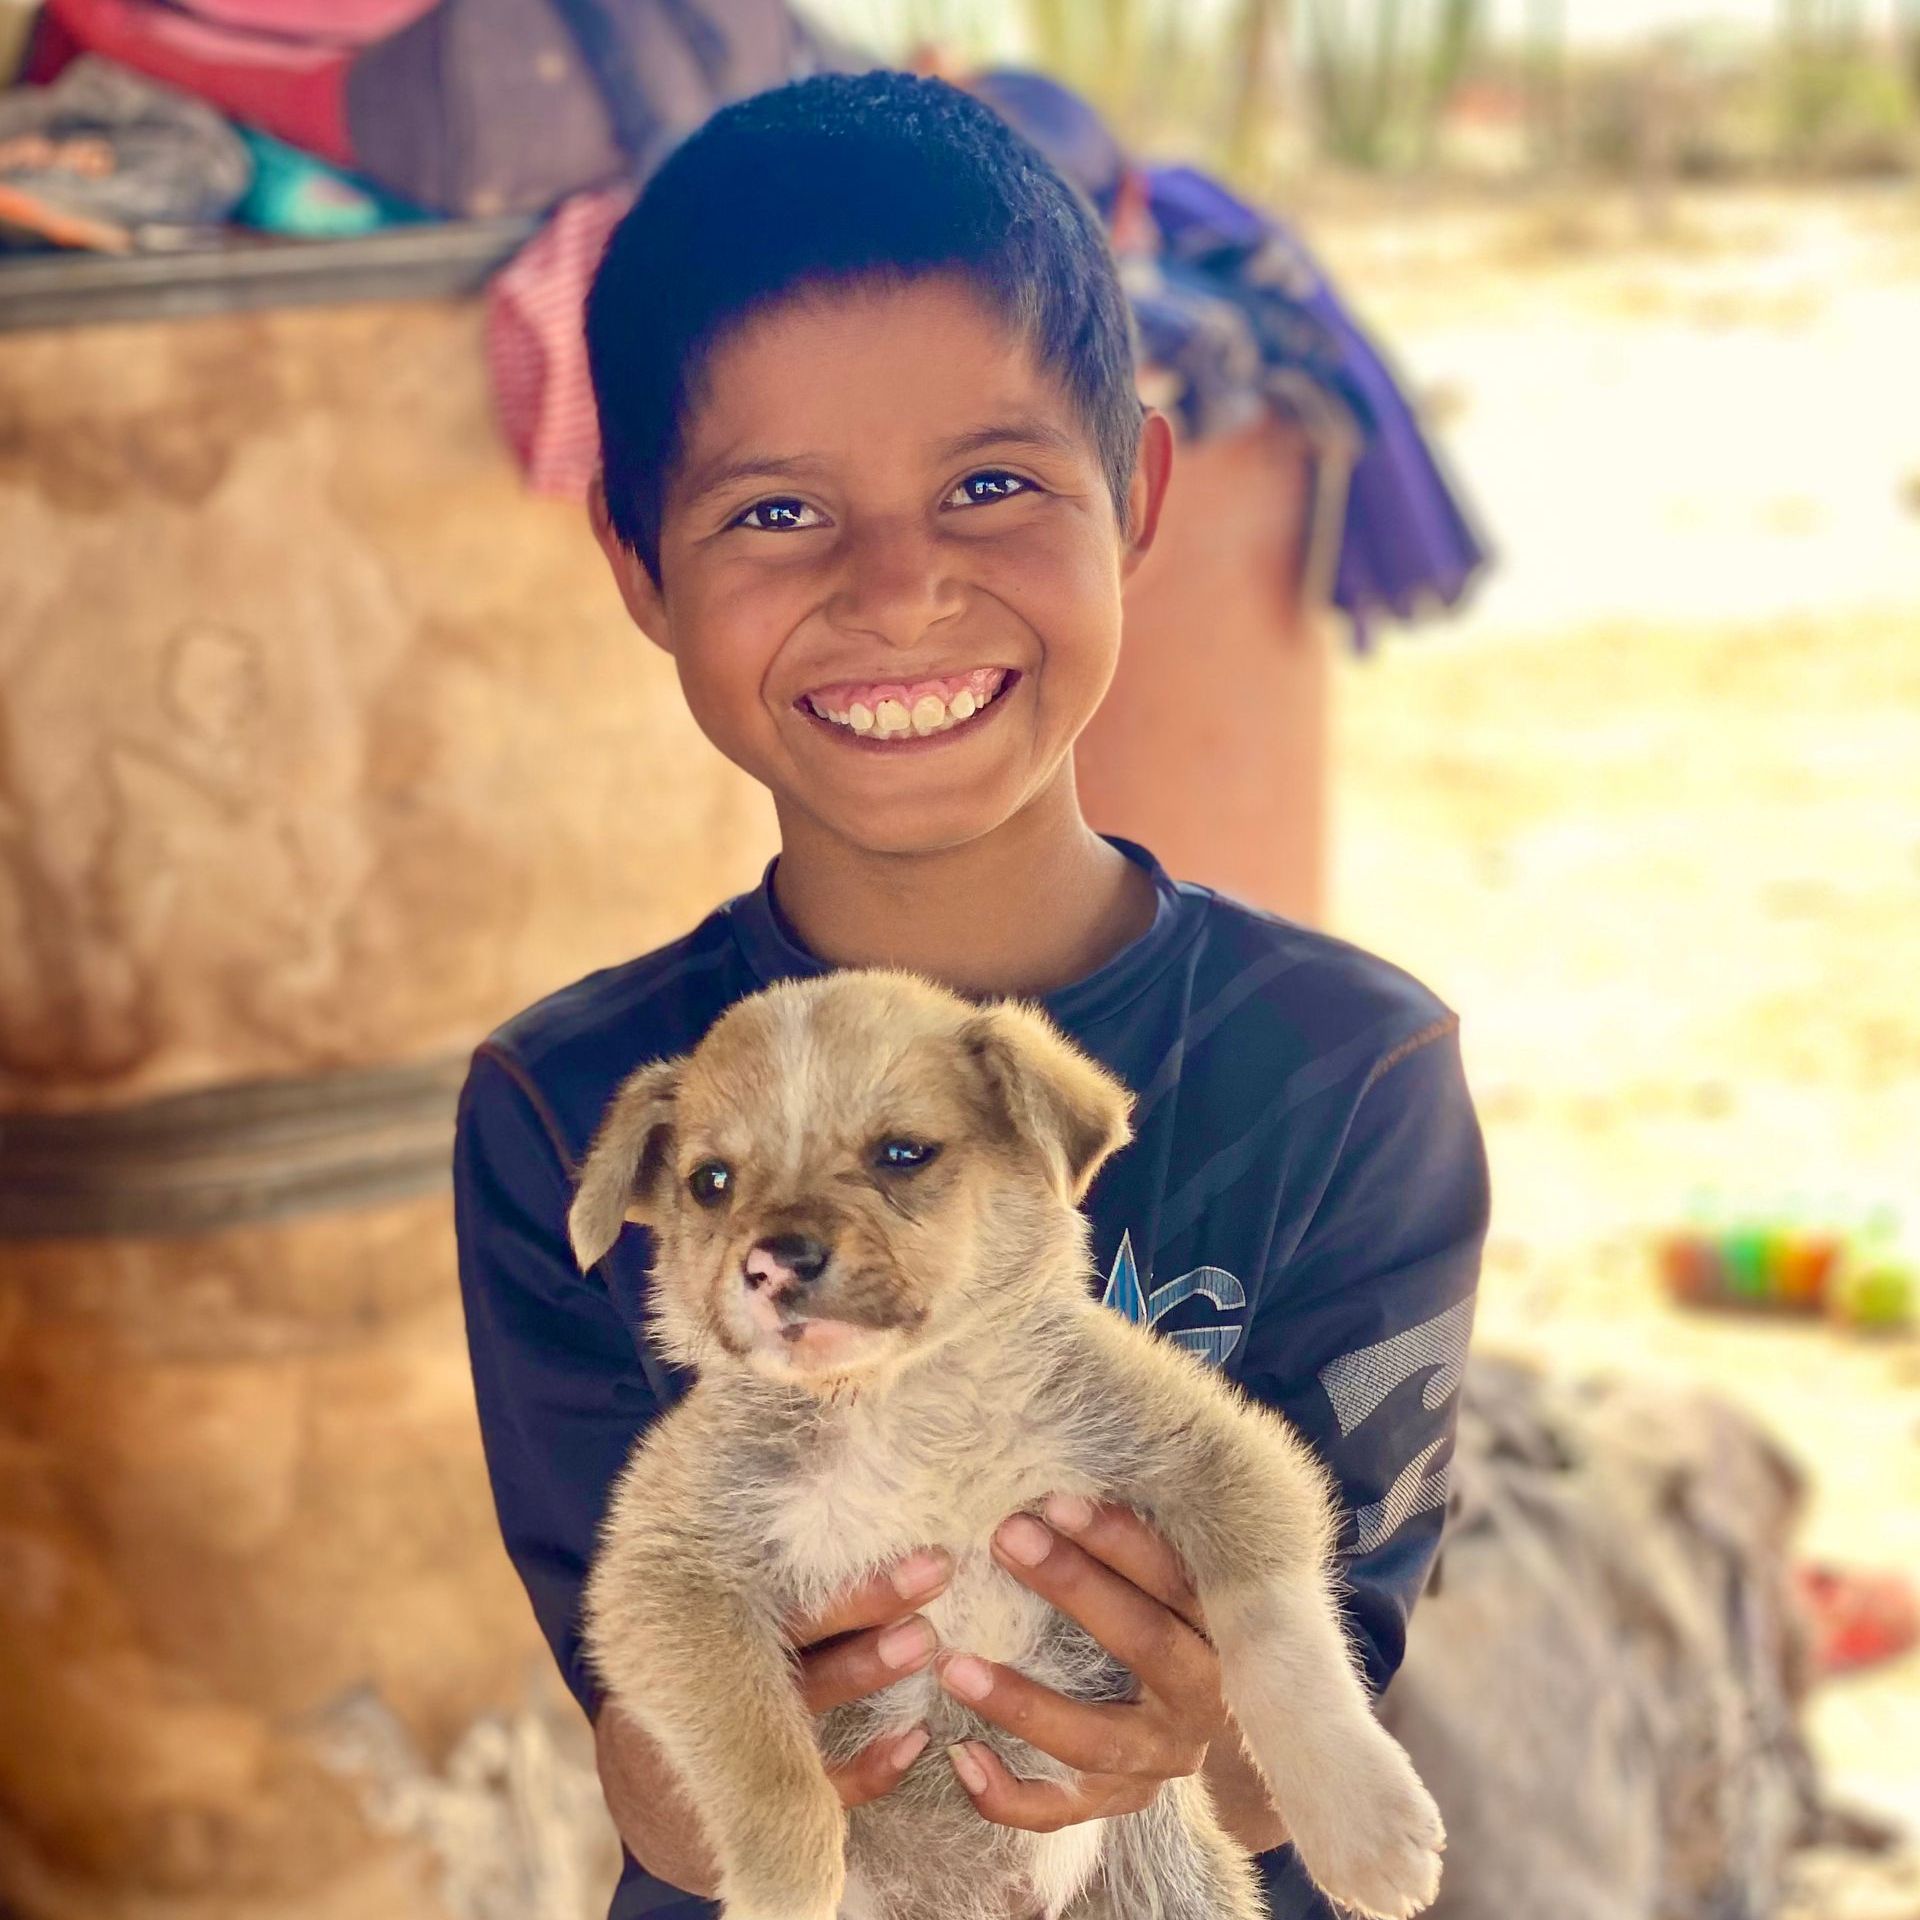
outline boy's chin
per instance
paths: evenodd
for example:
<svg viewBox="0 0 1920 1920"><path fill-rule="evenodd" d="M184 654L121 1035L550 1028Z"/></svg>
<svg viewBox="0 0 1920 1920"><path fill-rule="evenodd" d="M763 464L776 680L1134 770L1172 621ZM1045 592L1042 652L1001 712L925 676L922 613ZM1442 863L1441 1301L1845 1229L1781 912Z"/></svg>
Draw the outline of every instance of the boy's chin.
<svg viewBox="0 0 1920 1920"><path fill-rule="evenodd" d="M810 806L807 810L844 844L866 853L894 857L942 854L985 838L1021 810L1018 803L996 804L996 795L974 792L939 803L906 802L895 806Z"/></svg>

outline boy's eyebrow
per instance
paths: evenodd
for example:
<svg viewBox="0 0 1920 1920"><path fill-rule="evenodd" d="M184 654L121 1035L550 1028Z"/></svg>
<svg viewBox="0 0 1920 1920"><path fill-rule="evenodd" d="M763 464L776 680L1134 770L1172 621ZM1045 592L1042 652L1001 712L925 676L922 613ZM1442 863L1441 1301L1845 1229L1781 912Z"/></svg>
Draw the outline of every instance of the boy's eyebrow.
<svg viewBox="0 0 1920 1920"><path fill-rule="evenodd" d="M686 498L689 505L741 479L751 477L776 477L800 480L820 466L818 461L803 456L783 457L750 453L743 456L712 462L694 472L687 483Z"/></svg>
<svg viewBox="0 0 1920 1920"><path fill-rule="evenodd" d="M936 448L936 458L945 463L994 446L1013 446L1060 454L1072 454L1078 445L1072 435L1039 416L1024 416L978 427L944 442ZM802 480L822 464L809 456L776 456L751 453L717 461L695 470L687 482L685 498L690 505L741 479L769 477Z"/></svg>
<svg viewBox="0 0 1920 1920"><path fill-rule="evenodd" d="M1024 416L972 430L943 443L938 451L940 459L956 459L992 446L1009 445L1062 454L1072 454L1078 446L1075 437L1040 416Z"/></svg>

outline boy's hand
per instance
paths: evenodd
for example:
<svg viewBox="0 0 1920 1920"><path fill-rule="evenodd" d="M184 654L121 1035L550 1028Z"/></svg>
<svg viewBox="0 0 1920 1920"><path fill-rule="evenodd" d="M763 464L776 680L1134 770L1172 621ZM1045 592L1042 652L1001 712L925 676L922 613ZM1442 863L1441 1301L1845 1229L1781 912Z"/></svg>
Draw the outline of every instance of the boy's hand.
<svg viewBox="0 0 1920 1920"><path fill-rule="evenodd" d="M929 1664L938 1646L932 1628L914 1609L943 1589L951 1575L950 1558L929 1548L843 1591L818 1615L788 1620L787 1638L796 1655L801 1696L815 1716L883 1689ZM891 1792L927 1744L927 1729L920 1728L868 1746L845 1765L827 1770L846 1807L857 1806Z"/></svg>
<svg viewBox="0 0 1920 1920"><path fill-rule="evenodd" d="M1078 1787L1015 1778L981 1742L970 1742L950 1750L955 1770L984 1818L1038 1833L1145 1808L1165 1780L1201 1771L1213 1742L1229 1726L1218 1661L1187 1573L1167 1542L1127 1509L1056 1496L1044 1504L1051 1528L1026 1513L1009 1517L994 1536L996 1562L1084 1628L1137 1678L1141 1690L1133 1701L1110 1704L1073 1701L1001 1665L954 1653L939 1661L940 1684L980 1715L1080 1771Z"/></svg>

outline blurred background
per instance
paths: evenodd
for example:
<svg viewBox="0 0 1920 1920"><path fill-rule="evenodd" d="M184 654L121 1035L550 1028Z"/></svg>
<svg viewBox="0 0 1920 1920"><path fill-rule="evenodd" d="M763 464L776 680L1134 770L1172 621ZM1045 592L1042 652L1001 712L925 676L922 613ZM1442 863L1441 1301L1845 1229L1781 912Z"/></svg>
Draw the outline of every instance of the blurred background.
<svg viewBox="0 0 1920 1920"><path fill-rule="evenodd" d="M1422 1606L1403 1714L1456 1833L1445 1913L1920 1920L1920 1342L1920 372L1920 4L1887 0L813 0L807 9L710 7L735 40L718 65L641 40L624 82L589 75L565 7L449 0L0 0L0 374L0 1910L30 1920L598 1914L616 1859L582 1737L497 1544L473 1427L443 1185L451 1099L469 1048L509 1012L587 970L671 938L757 874L773 843L766 808L694 735L665 666L624 624L576 504L594 454L577 338L579 292L636 171L719 99L818 64L909 63L979 87L1074 173L1107 215L1142 329L1142 386L1183 432L1168 534L1129 602L1128 663L1080 759L1090 814L1168 861L1394 958L1459 1008L1496 1190L1475 1351L1516 1368L1468 1402L1458 1583ZM1569 1681L1517 1738L1488 1724L1528 1637L1581 1636L1596 1692ZM1473 1796L1504 1769L1569 1784L1530 1855ZM1586 1570L1533 1619L1475 1601L1551 1538ZM1560 1502L1558 1537L1513 1517Z"/></svg>

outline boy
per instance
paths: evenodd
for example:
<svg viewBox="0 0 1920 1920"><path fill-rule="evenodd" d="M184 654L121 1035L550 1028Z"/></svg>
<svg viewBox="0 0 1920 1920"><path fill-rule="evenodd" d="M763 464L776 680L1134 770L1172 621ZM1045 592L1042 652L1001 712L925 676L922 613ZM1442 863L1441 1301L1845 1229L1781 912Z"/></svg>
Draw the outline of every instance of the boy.
<svg viewBox="0 0 1920 1920"><path fill-rule="evenodd" d="M617 1082L639 1062L688 1050L727 1005L775 979L851 964L900 964L975 995L1028 995L1134 1090L1136 1139L1104 1169L1088 1202L1107 1303L1199 1352L1296 1422L1335 1472L1349 1516L1344 1567L1354 1644L1376 1693L1392 1675L1437 1540L1487 1202L1484 1158L1448 1011L1406 975L1350 947L1169 878L1144 849L1095 835L1079 816L1070 751L1115 669L1123 584L1150 546L1170 472L1170 429L1137 400L1126 306L1092 212L990 110L942 83L879 73L814 78L723 110L670 157L610 242L586 321L606 461L594 525L632 617L670 655L702 731L774 795L782 849L761 883L664 950L594 975L516 1017L478 1049L461 1103L455 1170L461 1270L483 1434L505 1540L564 1673L595 1727L603 1784L630 1854L613 1915L715 1913L697 1821L644 1735L602 1704L580 1654L577 1602L609 1484L639 1431L684 1389L640 1334L649 1251L635 1228L585 1277L566 1250L570 1177ZM1136 1702L1080 1706L932 1640L914 1605L939 1590L946 1568L921 1553L792 1628L797 1683L816 1712L922 1668L1045 1751L1103 1757L1073 1794L949 1755L985 1819L1041 1830L1138 1809L1166 1778L1203 1768L1227 1826L1262 1857L1275 1915L1323 1914L1226 1722L1210 1648L1172 1555L1134 1515L1057 1506L1000 1530L1001 1563L1093 1632L1140 1680ZM849 1805L890 1790L920 1755L912 1736L855 1760L836 1781Z"/></svg>

